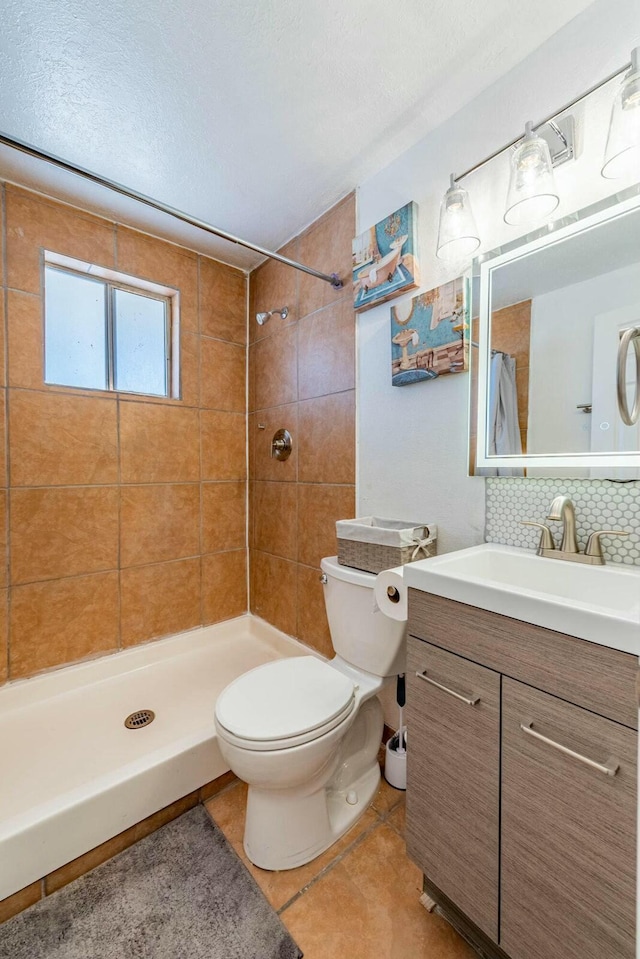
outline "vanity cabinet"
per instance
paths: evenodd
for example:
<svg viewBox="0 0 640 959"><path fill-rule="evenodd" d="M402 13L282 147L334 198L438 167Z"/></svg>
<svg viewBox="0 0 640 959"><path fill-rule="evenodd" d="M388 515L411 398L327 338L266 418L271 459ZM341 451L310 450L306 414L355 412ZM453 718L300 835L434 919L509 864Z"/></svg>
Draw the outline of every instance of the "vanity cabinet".
<svg viewBox="0 0 640 959"><path fill-rule="evenodd" d="M409 646L407 673L407 694L411 709L411 774L414 787L407 791L407 808L412 827L408 840L411 856L433 880L491 938L497 939L498 933L500 716L500 675L428 644L415 642ZM468 701L471 696L480 698L475 708L470 708Z"/></svg>
<svg viewBox="0 0 640 959"><path fill-rule="evenodd" d="M407 800L407 849L425 875L425 888L451 918L489 956L522 959L635 959L636 881L637 714L635 684L638 662L634 656L426 593L410 589L407 679L407 718L409 733Z"/></svg>
<svg viewBox="0 0 640 959"><path fill-rule="evenodd" d="M635 928L636 732L511 679L503 678L501 905L500 946L514 959L538 959L549 956L582 959L635 956ZM583 759L572 758L558 749L558 745L570 749ZM545 738L536 739L527 729ZM584 759L598 764L589 766Z"/></svg>

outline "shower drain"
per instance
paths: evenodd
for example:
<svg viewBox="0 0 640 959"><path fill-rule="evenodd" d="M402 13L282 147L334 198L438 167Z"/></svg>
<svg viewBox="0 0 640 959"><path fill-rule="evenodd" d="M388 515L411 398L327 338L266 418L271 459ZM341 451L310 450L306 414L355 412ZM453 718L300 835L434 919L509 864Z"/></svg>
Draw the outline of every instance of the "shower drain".
<svg viewBox="0 0 640 959"><path fill-rule="evenodd" d="M137 729L149 725L155 718L155 711L148 709L142 709L132 713L125 719L124 724L128 729Z"/></svg>

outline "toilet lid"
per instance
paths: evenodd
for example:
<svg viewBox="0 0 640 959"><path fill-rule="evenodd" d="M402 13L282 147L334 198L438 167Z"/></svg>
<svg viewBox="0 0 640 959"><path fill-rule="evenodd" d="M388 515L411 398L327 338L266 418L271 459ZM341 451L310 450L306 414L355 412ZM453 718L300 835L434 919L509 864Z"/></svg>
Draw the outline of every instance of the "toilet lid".
<svg viewBox="0 0 640 959"><path fill-rule="evenodd" d="M344 712L354 698L355 690L353 682L323 661L311 656L282 659L260 666L242 675L228 686L217 699L216 717L223 727L239 738L256 742L281 740L304 734L325 725Z"/></svg>

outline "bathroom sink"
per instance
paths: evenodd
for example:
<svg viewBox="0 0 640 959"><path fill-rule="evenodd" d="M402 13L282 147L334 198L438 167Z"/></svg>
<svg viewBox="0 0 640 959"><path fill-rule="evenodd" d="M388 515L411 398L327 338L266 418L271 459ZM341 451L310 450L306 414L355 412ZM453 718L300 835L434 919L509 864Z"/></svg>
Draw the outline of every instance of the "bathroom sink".
<svg viewBox="0 0 640 959"><path fill-rule="evenodd" d="M407 586L635 654L640 656L640 567L623 567L619 565L591 566L540 557L530 550L493 544L482 545L409 564L403 573Z"/></svg>

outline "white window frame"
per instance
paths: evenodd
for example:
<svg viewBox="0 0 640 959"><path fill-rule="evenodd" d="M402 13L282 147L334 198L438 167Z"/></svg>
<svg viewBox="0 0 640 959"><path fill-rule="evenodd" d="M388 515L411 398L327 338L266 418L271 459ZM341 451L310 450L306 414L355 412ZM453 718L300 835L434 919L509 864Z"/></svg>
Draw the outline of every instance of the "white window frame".
<svg viewBox="0 0 640 959"><path fill-rule="evenodd" d="M52 383L46 384L81 390L94 389L98 392L115 392L138 396L148 396L160 399L181 399L180 366L180 294L179 290L114 270L92 264L52 251L44 250L42 260L42 287L44 292L45 268L50 267L81 276L92 278L108 283L111 288L107 298L107 388L76 387L66 384ZM151 394L140 391L129 391L117 390L114 383L115 347L113 332L113 289L120 289L162 300L166 303L167 314L166 333L166 347L167 365L166 374L167 394ZM46 326L46 299L43 294L43 349L45 348ZM43 371L46 376L45 356L43 354Z"/></svg>

